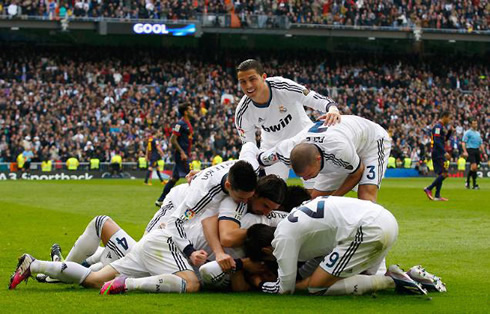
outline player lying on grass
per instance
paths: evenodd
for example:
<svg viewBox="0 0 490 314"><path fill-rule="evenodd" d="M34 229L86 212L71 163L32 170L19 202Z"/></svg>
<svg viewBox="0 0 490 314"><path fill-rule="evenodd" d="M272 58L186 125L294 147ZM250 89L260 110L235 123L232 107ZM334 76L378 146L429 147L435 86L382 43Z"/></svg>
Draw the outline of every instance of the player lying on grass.
<svg viewBox="0 0 490 314"><path fill-rule="evenodd" d="M107 242L103 240L104 243L110 244L105 249L107 254L113 258L103 258L101 262L113 262L107 267L103 268L101 272L90 273L68 261L63 263L34 261L34 273L39 262L47 274L68 283L79 282L86 287L98 287L103 279L119 273L134 277L144 276L145 272L162 275L148 278L142 278L136 281L138 285L133 284L133 279L129 279L128 284L129 289L157 292L154 287L160 287L161 291L170 291L161 284L156 285L152 283L166 279L165 272L173 268L158 268L156 264L151 261L162 257L161 261L165 264L173 263L171 258L162 253L161 256L153 257L147 263L142 256L152 256L152 250L157 248L158 239L168 243L172 239L163 234L152 231L161 229L165 225L161 217L158 218L159 223L153 223L157 220L153 218L146 230L151 232L145 236L136 245L134 240L112 220L106 216L98 216L90 222L82 236L78 239L76 244L70 252L69 257L78 262L95 251L101 239L112 239ZM278 209L281 204L272 203L261 194L270 192L270 186L282 196L286 195L286 186L283 180L278 177L272 175L259 179L259 185L254 197L250 200L249 205L261 214L264 204L269 204ZM197 220L185 230L190 234L191 241L197 249L209 252L201 227L200 220ZM167 197L185 194L191 188L187 185L177 187ZM179 252L175 252L175 247L162 246L161 251L166 252L170 250L173 256L178 256L182 265L184 259ZM187 272L177 271L176 276L184 276L186 281L192 281L196 278ZM255 266L247 260L243 261L236 259L235 261L249 270ZM21 277L27 279L28 275L13 276L11 288L15 288ZM24 268L33 258L25 254L19 264ZM276 226L278 217L282 217L286 214L275 213L268 218ZM299 203L289 196L289 202L296 202L291 205L282 204L287 208L291 208ZM131 249L130 255L117 262L113 261L127 254ZM136 252L132 250L132 246L137 247ZM179 281L167 279L170 283ZM254 221L264 221L256 217ZM235 256L242 257L238 252ZM65 274L72 275L68 278ZM125 245L124 250L120 248ZM194 287L196 282L192 282ZM158 271L164 272L159 274Z"/></svg>
<svg viewBox="0 0 490 314"><path fill-rule="evenodd" d="M31 273L43 273L66 282L75 282L87 287L100 288L104 282L113 279L120 274L130 277L143 277L152 276L148 287L154 290L155 284L163 291L186 292L196 292L199 288L199 283L186 257L187 256L192 264L196 266L202 265L207 260L207 251L195 249L192 243L187 237L187 231L197 228L201 228L201 220L204 214L211 216L218 207L221 200L228 195L238 202L246 201L253 196L256 184L256 175L252 166L244 161L231 161L212 167L198 174L193 180L190 192L180 206L175 210L174 215L181 221L176 225L179 241L186 241L191 248L185 257L175 242L176 235L166 225L168 229L157 229L149 233L138 242L125 257L112 263L98 271L94 272L75 262L46 262L33 259L30 255L26 254L20 258L18 267L11 279L10 288L14 288L23 280L27 279ZM140 288L145 291L145 286Z"/></svg>
<svg viewBox="0 0 490 314"><path fill-rule="evenodd" d="M292 167L296 174L306 180L315 178L314 188L312 192L312 197L323 195L343 196L358 185L358 198L376 202L379 188L386 169L391 147L391 139L386 131L378 124L360 117L345 114L342 118L342 123L327 127L320 121L315 123L312 127L306 129L293 138L278 143L275 147L261 154L260 161L267 166L281 161Z"/></svg>
<svg viewBox="0 0 490 314"><path fill-rule="evenodd" d="M264 225L255 225L248 229L245 247L247 256L256 261L278 261L278 280L271 282L260 282L260 278L254 279L254 283L262 292L280 294L291 294L298 288L307 289L311 295L337 295L362 294L390 288L417 294L426 294L428 289L443 292L447 290L439 278L426 272L420 267L414 267L407 274L396 265L390 266L386 275L376 274L386 255L397 238L398 232L397 221L389 211L374 203L357 199L356 198L333 197L319 197L296 208L275 228ZM297 264L320 256L325 257L310 277L297 282Z"/></svg>

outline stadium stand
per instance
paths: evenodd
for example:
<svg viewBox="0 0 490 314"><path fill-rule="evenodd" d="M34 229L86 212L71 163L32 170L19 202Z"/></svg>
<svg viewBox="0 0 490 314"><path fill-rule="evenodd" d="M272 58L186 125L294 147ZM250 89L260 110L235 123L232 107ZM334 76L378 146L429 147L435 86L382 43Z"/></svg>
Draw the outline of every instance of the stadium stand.
<svg viewBox="0 0 490 314"><path fill-rule="evenodd" d="M328 0L324 1L316 0L290 1L283 0L263 1L250 1L240 0L234 1L201 0L167 1L142 0L136 1L101 1L79 0L74 1L2 0L0 4L0 15L11 17L22 16L36 16L49 19L78 18L100 18L178 20L189 20L202 19L205 14L227 14L236 15L240 21L240 26L245 27L256 25L266 28L281 27L288 23L360 26L412 27L417 25L423 28L465 30L469 32L477 30L488 30L488 14L490 6L489 1L432 1L370 0L346 1Z"/></svg>
<svg viewBox="0 0 490 314"><path fill-rule="evenodd" d="M172 126L178 119L176 109L178 103L187 102L193 105L198 118L194 125L196 151L201 161L209 162L217 153L226 159L237 157L241 144L233 125L234 109L242 94L236 83L233 60L244 60L246 53L229 54L220 64L194 50L166 52L165 58L156 50L99 48L95 54L92 50L73 47L26 49L21 46L4 46L0 51L0 159L4 162L13 162L20 153L29 148L34 148L34 163L48 159L65 161L74 154L82 163L95 156L102 161L109 161L112 152L120 150L125 161L137 161L138 153L145 150L145 130L149 127L156 127L164 131L163 145L167 148ZM429 130L439 111L447 109L453 113L455 131L449 149L455 162L461 152L461 139L471 117L479 120L482 130L488 130L489 69L487 63L477 58L440 61L436 58L414 59L407 57L358 58L354 56L324 55L308 52L308 56L297 53L284 57L270 53L262 60L269 76L280 75L290 78L337 101L344 114L355 114L369 118L385 127L393 138L393 156L401 160L409 155L414 164L426 157L430 143ZM487 144L490 136L488 131L482 136ZM166 149L165 161L170 161L170 150ZM311 112L313 118L318 114Z"/></svg>

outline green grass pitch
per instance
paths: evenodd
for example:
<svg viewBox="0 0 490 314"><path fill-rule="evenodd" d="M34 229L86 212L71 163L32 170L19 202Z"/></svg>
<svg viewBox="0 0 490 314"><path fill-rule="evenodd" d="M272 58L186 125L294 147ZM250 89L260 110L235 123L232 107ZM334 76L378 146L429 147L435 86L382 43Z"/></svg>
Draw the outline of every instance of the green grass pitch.
<svg viewBox="0 0 490 314"><path fill-rule="evenodd" d="M315 297L304 295L279 296L256 293L236 294L229 293L171 294L154 294L134 293L125 295L105 296L98 295L98 291L85 289L75 285L56 285L40 284L31 279L27 285L21 283L14 292L7 289L9 278L17 263L16 258L26 251L39 259L48 259L50 246L55 242L59 243L67 254L73 243L94 215L108 214L136 239L140 238L146 224L157 209L153 204L162 189L160 185L144 186L141 180L107 180L50 182L20 181L0 181L0 284L0 313L35 312L110 312L211 313L274 312L335 313L339 312L386 313L404 312L409 313L488 313L490 306L490 180L480 179L481 191L465 190L462 179L449 179L444 182L443 196L450 198L449 202L429 202L421 189L430 183L431 178L418 179L386 179L380 192L379 202L392 212L398 220L400 229L398 241L386 259L389 264L398 263L405 268L420 264L443 278L449 291L445 294L430 293L431 301L428 297L396 295L393 291L379 292L375 296Z"/></svg>

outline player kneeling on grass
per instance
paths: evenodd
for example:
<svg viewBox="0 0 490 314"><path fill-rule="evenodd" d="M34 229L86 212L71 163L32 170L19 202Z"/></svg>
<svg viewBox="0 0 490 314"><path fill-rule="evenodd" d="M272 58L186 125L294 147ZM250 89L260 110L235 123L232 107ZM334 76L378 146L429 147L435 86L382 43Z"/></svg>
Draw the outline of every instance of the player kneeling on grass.
<svg viewBox="0 0 490 314"><path fill-rule="evenodd" d="M413 267L407 274L396 265L390 266L385 276L376 274L386 255L396 240L398 233L398 224L392 214L381 206L368 201L333 196L331 197L319 197L296 208L274 228L259 224L248 229L245 244L246 254L253 260L278 261L278 279L274 282L260 282L257 278L254 283L260 290L267 293L284 294L293 293L295 289L307 288L310 293L316 295L337 295L362 294L395 287L397 291L418 294L426 294L428 289L443 292L447 290L439 278L426 272L420 267ZM297 283L297 263L311 260L319 256L325 256L311 276Z"/></svg>

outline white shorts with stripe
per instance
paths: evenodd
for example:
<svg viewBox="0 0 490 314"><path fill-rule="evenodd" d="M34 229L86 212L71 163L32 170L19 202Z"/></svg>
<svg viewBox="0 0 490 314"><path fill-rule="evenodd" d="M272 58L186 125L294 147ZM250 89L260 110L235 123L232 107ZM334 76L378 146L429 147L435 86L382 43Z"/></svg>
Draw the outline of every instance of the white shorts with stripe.
<svg viewBox="0 0 490 314"><path fill-rule="evenodd" d="M146 235L137 243L133 247L129 253L124 257L110 264L117 272L128 277L137 278L165 274L173 274L182 271L193 270L186 258L178 249L171 237L165 229L155 229Z"/></svg>
<svg viewBox="0 0 490 314"><path fill-rule="evenodd" d="M346 239L338 244L323 260L318 266L333 276L345 278L362 273L367 274L376 274L379 268L384 266L384 258L396 240L398 233L398 225L396 220L390 212L386 211L382 211L380 215L369 224L359 226L356 232Z"/></svg>

